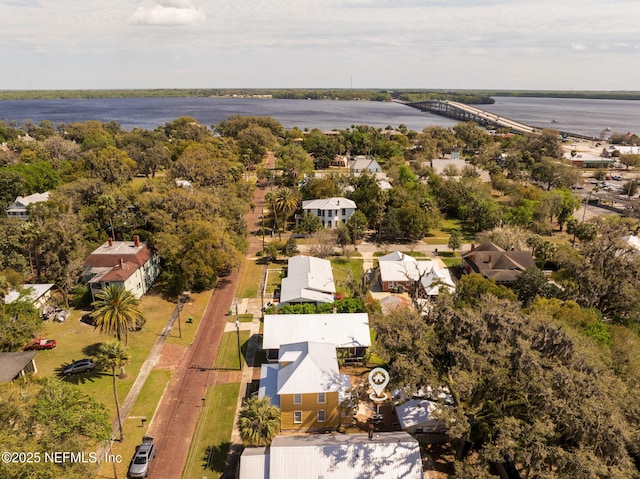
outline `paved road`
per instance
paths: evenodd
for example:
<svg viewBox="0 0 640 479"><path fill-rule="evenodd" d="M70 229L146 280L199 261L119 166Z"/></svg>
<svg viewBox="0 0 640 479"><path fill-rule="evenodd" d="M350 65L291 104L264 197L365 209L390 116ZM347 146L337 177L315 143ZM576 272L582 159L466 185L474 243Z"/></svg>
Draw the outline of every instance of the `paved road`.
<svg viewBox="0 0 640 479"><path fill-rule="evenodd" d="M154 436L158 450L162 451L152 465L150 478L180 478L186 461L207 388L213 385L228 382L238 382L239 378L224 372L211 370L227 323L226 313L230 309L238 287L241 269L218 281L210 300L193 343L179 365L162 398L157 411L149 427L149 434ZM259 225L266 187L260 187L255 190L253 200L254 208L244 216L250 232ZM247 256L261 250L261 238L250 235ZM271 153L267 159L267 164L273 166L275 159Z"/></svg>

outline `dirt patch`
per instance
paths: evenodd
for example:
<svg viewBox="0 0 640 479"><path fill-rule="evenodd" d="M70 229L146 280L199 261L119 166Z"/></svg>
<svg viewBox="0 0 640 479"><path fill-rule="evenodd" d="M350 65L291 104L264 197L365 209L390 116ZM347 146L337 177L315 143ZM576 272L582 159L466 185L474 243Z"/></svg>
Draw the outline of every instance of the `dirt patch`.
<svg viewBox="0 0 640 479"><path fill-rule="evenodd" d="M160 356L155 366L155 369L174 371L188 350L188 346L165 343L162 348Z"/></svg>

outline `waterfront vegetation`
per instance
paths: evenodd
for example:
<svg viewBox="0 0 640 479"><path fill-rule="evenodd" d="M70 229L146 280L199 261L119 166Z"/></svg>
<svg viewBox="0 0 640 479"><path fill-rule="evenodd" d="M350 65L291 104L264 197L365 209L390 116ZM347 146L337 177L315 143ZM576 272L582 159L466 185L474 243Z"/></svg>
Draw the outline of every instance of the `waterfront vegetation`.
<svg viewBox="0 0 640 479"><path fill-rule="evenodd" d="M80 320L89 304L87 288L80 282L82 263L87 254L114 234L117 240L130 240L136 234L159 252L163 269L155 291L140 302L145 323L129 334L129 377L115 381L119 397L124 398L182 291L191 290L194 303L187 303L182 313L183 338L178 338L175 326L168 341L176 348L192 343L211 286L240 265L247 247L247 226L242 218L250 208L255 184L271 186L263 221L267 239L262 260L268 262L267 295L279 287L286 257L296 254L298 244L290 232L297 229L310 253L331 259L338 286L350 296L334 303L341 312L369 310L376 340L372 355L392 371L393 387L411 390L425 384L448 386L457 407L444 415L460 475L472 478L486 477L496 459L508 453L525 477L544 472L562 479L581 477L579 471L594 470L602 477L636 477L639 460L640 415L636 399L640 391L640 258L619 238L637 231L639 204L632 200L628 216L583 221L573 216L581 201L570 188L581 174L565 161L558 132L546 129L532 135L491 134L472 123L461 123L452 128L430 127L416 133L401 125L383 130L359 124L333 134L284 128L273 118L232 116L212 128L185 116L152 131L125 131L116 124L92 121L55 127L49 122L0 125L0 201L4 208L19 195L50 191L50 200L29 206L30 221L0 218L0 297L27 282L51 282L57 285L56 301L76 307L66 324L42 323L34 309L22 300L0 307L0 350L17 351L35 334L58 339L58 348L39 354L40 375L54 378L66 362L95 354L106 338ZM538 267L523 272L511 289L476 275L463 276L454 294L444 294L424 316L405 308L383 315L361 281L363 259L353 253L359 241L404 243L406 251L424 242L441 245L446 265L458 264L460 243L474 242L481 236L506 249L533 251ZM224 425L210 428L221 435L210 441L199 429L189 460L187 477L199 475L220 473L228 444L238 390L236 384L224 391ZM358 213L331 232L301 214L300 200L344 195L358 204ZM387 175L393 189L382 189L375 174L350 175L330 163L347 150L354 155L373 155ZM113 418L112 376L98 371L70 379L88 396L106 403L100 407ZM239 370L236 331L224 334L214 367ZM261 266L252 260L245 267L239 296L256 297ZM467 162L462 168L450 166L437 173L431 160L449 157L455 149ZM265 170L261 164L268 150L276 153L276 169ZM163 377L153 377L151 397L157 398ZM246 354L250 331L241 331L241 354ZM541 269L549 270L559 287L548 284ZM203 409L203 422L210 426L214 412ZM305 312L305 306L292 306L282 312ZM4 424L13 424L10 406ZM29 393L38 395L38 381ZM316 309L329 313L331 304ZM12 425L3 435L17 433ZM195 325L183 321L195 315Z"/></svg>
<svg viewBox="0 0 640 479"><path fill-rule="evenodd" d="M419 101L432 99L457 101L469 104L490 104L495 101L490 97L501 96L555 98L640 100L640 91L613 91L515 90L467 90L445 89L351 89L115 89L91 90L0 90L0 100L82 99L97 98L142 98L165 97L221 97L260 98L266 97L286 99L390 101L394 99L405 101Z"/></svg>

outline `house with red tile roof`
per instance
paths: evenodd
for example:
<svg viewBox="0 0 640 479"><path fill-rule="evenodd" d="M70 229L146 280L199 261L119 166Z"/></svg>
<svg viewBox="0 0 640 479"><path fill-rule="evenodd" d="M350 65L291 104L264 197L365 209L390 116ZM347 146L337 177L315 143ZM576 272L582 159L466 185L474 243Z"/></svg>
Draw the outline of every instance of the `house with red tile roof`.
<svg viewBox="0 0 640 479"><path fill-rule="evenodd" d="M85 261L83 268L83 280L89 287L94 300L95 294L107 286L115 284L119 284L132 293L138 299L148 291L158 277L160 271L158 254L145 243L140 242L139 236L134 236L134 241L115 241L111 239L93 251Z"/></svg>

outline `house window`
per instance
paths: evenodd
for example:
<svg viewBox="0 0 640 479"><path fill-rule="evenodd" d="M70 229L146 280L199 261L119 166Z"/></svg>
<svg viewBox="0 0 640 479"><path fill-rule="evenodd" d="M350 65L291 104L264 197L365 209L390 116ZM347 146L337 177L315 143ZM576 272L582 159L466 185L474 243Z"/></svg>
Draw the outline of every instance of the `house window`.
<svg viewBox="0 0 640 479"><path fill-rule="evenodd" d="M343 217L346 216L346 209L343 208L342 211L342 215Z"/></svg>
<svg viewBox="0 0 640 479"><path fill-rule="evenodd" d="M302 423L302 411L294 411L293 416L293 420L294 424L298 424Z"/></svg>
<svg viewBox="0 0 640 479"><path fill-rule="evenodd" d="M319 208L317 211L317 216L320 217L321 215L321 211Z"/></svg>
<svg viewBox="0 0 640 479"><path fill-rule="evenodd" d="M318 400L317 398L318 404L322 404L326 403L326 394L323 392L319 393L318 394Z"/></svg>
<svg viewBox="0 0 640 479"><path fill-rule="evenodd" d="M325 410L318 410L317 415L317 422L325 422L326 418L326 414Z"/></svg>
<svg viewBox="0 0 640 479"><path fill-rule="evenodd" d="M302 401L301 394L294 394L293 399L293 403L296 404L302 404Z"/></svg>

